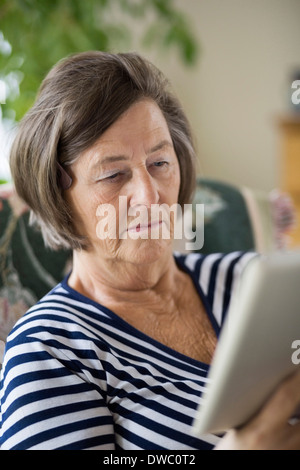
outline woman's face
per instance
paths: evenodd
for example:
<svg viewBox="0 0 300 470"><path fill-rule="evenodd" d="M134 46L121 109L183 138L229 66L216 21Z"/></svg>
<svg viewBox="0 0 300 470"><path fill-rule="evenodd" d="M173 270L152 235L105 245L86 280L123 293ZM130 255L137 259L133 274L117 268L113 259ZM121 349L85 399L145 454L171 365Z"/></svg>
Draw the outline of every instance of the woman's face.
<svg viewBox="0 0 300 470"><path fill-rule="evenodd" d="M79 234L87 237L95 254L112 259L116 258L134 263L147 263L159 258L172 243L174 220L172 211L170 218L167 208L177 203L180 183L180 170L166 121L159 107L152 100L142 100L131 106L98 140L93 146L83 153L70 168L73 184L66 194L74 218L73 223Z"/></svg>

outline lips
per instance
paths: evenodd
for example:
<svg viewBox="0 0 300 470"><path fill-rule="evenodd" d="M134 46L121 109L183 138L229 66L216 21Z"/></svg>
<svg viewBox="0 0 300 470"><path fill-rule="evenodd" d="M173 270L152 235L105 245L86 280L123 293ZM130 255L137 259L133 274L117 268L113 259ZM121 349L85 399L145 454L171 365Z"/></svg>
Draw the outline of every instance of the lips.
<svg viewBox="0 0 300 470"><path fill-rule="evenodd" d="M140 232L146 230L153 229L160 226L162 223L161 219L160 221L157 221L151 222L147 224L139 224L128 227L127 231L130 232Z"/></svg>

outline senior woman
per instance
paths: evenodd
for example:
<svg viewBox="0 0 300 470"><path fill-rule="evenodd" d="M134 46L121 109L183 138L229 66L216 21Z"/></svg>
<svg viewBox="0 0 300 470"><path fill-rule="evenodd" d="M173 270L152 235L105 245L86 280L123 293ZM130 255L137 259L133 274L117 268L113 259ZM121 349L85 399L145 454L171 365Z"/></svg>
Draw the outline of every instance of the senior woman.
<svg viewBox="0 0 300 470"><path fill-rule="evenodd" d="M238 253L226 255L173 255L172 237L162 237L162 228L167 222L161 215L154 217L150 209L155 205L170 206L190 202L194 187L194 150L188 122L180 105L170 91L167 81L155 67L136 54L110 54L99 52L89 52L72 56L58 63L45 78L33 107L20 124L11 155L11 167L16 189L32 210L32 218L40 227L46 244L52 248L73 248L72 272L19 321L8 338L1 385L1 444L3 449L162 449L186 450L221 448L300 448L298 427L288 427L287 420L299 397L299 376L289 379L255 418L242 429L230 432L222 439L212 435L197 437L193 434L192 425L220 330L226 314L235 280L251 255ZM103 220L103 207L112 209L106 225L113 219L117 226L113 236L99 236L99 221ZM169 233L174 233L174 219L169 220ZM132 214L143 214L139 222ZM150 236L156 227L158 236Z"/></svg>

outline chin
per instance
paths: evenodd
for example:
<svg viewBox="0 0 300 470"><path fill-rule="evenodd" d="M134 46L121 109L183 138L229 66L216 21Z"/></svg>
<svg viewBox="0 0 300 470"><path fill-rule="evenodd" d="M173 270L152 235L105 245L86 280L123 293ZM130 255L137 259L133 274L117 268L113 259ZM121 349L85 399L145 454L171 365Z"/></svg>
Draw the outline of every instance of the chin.
<svg viewBox="0 0 300 470"><path fill-rule="evenodd" d="M126 245L125 249L122 254L122 259L134 264L147 264L155 262L164 257L169 253L171 256L172 252L172 240L142 240L130 240ZM120 252L121 255L121 249Z"/></svg>

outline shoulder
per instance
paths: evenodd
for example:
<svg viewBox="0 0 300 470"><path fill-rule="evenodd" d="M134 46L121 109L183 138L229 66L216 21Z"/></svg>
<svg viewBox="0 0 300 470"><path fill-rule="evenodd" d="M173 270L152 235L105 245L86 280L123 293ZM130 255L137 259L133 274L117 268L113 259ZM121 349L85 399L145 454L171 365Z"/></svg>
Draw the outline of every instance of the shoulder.
<svg viewBox="0 0 300 470"><path fill-rule="evenodd" d="M93 302L86 298L81 299L76 297L76 293L69 290L64 282L60 283L42 298L23 315L16 324L8 337L9 342L15 337L21 335L31 335L35 332L46 330L49 334L53 332L53 328L56 327L58 333L64 331L74 332L81 328L82 330L87 329L88 331L89 322L94 320L100 324L101 316L105 317L105 311L100 308L101 306Z"/></svg>
<svg viewBox="0 0 300 470"><path fill-rule="evenodd" d="M100 330L93 320L93 311L89 316L89 305L78 305L69 293L60 284L26 312L8 335L2 370L2 380L1 385L2 393L7 394L10 389L20 386L20 390L28 390L29 384L36 383L42 378L45 382L53 380L55 384L60 377L77 377L77 382L86 382L89 371L94 369L93 364L97 362L97 376L105 388L104 374L101 353L107 349L107 345L102 339Z"/></svg>
<svg viewBox="0 0 300 470"><path fill-rule="evenodd" d="M175 252L174 255L179 266L187 271L192 275L199 276L199 281L202 285L203 290L207 290L207 285L211 278L221 273L225 274L230 272L234 272L234 274L239 275L250 261L258 254L254 252L246 252L236 251L229 253L218 253L204 254L200 253L182 254Z"/></svg>
<svg viewBox="0 0 300 470"><path fill-rule="evenodd" d="M67 356L76 360L77 356L89 354L88 347L94 341L101 342L101 314L106 315L100 309L86 303L77 301L62 285L59 284L26 312L17 322L7 338L6 349L4 359L4 368L8 363L12 366L19 361L44 361L48 359L55 359L63 363ZM79 352L84 349L84 354Z"/></svg>
<svg viewBox="0 0 300 470"><path fill-rule="evenodd" d="M237 251L230 253L217 253L209 254L193 253L185 255L175 254L175 258L180 267L190 274L199 290L199 293L208 310L212 313L219 326L222 324L225 317L234 291L243 271L247 265L254 257L259 256L254 252L243 252Z"/></svg>

